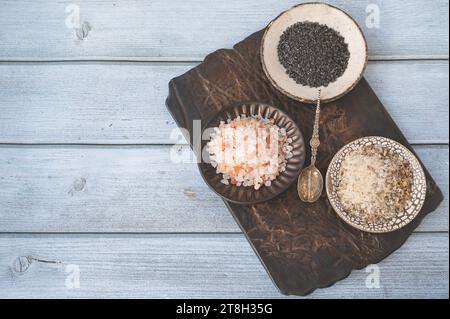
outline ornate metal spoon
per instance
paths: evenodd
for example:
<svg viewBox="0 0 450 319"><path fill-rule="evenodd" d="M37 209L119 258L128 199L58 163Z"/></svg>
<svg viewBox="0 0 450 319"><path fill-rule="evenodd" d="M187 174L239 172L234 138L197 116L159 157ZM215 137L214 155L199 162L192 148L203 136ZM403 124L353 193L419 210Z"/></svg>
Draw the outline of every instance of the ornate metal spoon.
<svg viewBox="0 0 450 319"><path fill-rule="evenodd" d="M312 137L310 141L311 151L311 165L302 170L298 180L298 193L301 200L305 202L312 203L317 201L320 197L322 193L323 187L323 179L322 175L315 165L316 160L317 156L317 150L320 144L319 133L320 108L321 96L321 90L319 90L318 94L314 125Z"/></svg>

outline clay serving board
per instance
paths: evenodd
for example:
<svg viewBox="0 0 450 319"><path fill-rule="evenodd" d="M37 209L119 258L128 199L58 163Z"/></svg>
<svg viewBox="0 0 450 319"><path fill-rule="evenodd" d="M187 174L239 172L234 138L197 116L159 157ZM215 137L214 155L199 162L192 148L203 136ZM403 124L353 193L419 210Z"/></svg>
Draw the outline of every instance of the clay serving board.
<svg viewBox="0 0 450 319"><path fill-rule="evenodd" d="M306 295L318 288L324 288L348 276L353 269L360 269L370 264L376 264L400 247L427 214L435 210L443 199L443 195L426 169L428 191L425 204L420 214L412 223L400 230L387 234L369 234L353 228L341 221L331 207L324 191L320 200L313 204L302 203L298 197L296 184L274 199L257 205L241 205L225 202L230 211L246 236L276 285L283 294ZM314 117L314 106L300 103L278 92L270 83L262 71L259 52L263 30L250 36L230 50L219 50L209 55L201 65L170 81L167 107L179 126L188 130L191 134L187 137L192 142L193 120L202 120L203 125L223 108L238 101L256 101L271 104L283 110L298 124L307 142L310 138ZM319 149L318 166L324 176L334 154L345 144L363 136L378 135L393 139L413 150L366 81L362 79L355 89L341 99L323 106L320 133L322 143Z"/></svg>

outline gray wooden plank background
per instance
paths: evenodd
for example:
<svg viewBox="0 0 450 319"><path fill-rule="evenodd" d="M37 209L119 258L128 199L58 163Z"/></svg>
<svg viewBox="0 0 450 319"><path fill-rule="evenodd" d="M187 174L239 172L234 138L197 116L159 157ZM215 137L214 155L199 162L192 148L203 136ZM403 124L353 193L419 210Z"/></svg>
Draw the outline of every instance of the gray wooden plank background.
<svg viewBox="0 0 450 319"><path fill-rule="evenodd" d="M155 235L17 235L0 235L0 297L112 297L161 298L278 298L282 297L271 281L242 234L199 235L179 234L166 235ZM346 279L329 288L316 290L309 298L445 298L448 294L449 284L448 261L448 233L436 234L422 233L413 235L402 248L379 264L380 288L367 288L366 283L369 274L374 272L371 268L355 271ZM61 264L50 264L33 262L26 272L18 272L17 259L26 256L61 262ZM79 269L79 288L71 289L69 274L73 273Z"/></svg>
<svg viewBox="0 0 450 319"><path fill-rule="evenodd" d="M222 201L207 187L200 175L196 164L179 164L171 163L171 146L155 146L138 148L122 146L114 147L22 147L0 147L0 179L2 187L0 199L4 209L0 211L0 232L180 232L239 232L238 228ZM419 229L421 231L448 231L448 163L449 151L448 146L416 146L417 152L439 184L445 194L446 199L436 212L427 217ZM190 154L187 146L182 150Z"/></svg>
<svg viewBox="0 0 450 319"><path fill-rule="evenodd" d="M169 80L195 66L207 53L230 46L263 27L272 19L298 1L252 0L141 1L125 0L120 2L91 0L77 1L77 7L70 6L74 1L38 0L0 0L0 210L0 297L76 298L80 297L229 298L282 298L219 198L207 189L194 164L173 164L169 154L189 152L185 146L174 146L173 131L176 126L164 106ZM448 0L409 0L405 1L329 0L351 14L360 24L368 39L371 59L365 76L445 193L445 202L427 218L402 248L379 264L381 286L377 289L367 289L365 282L370 272L356 271L333 287L316 291L310 298L448 298L449 128ZM62 262L58 264L33 262L26 272L17 273L18 263L24 256ZM71 289L66 284L73 266L80 269L80 289ZM365 20L379 9L379 27L370 28ZM75 17L79 9L80 28L67 27L68 17Z"/></svg>
<svg viewBox="0 0 450 319"><path fill-rule="evenodd" d="M86 143L133 144L174 143L170 133L176 126L164 105L170 79L185 72L196 65L192 63L90 63L0 63L0 86L8 89L0 90L0 106L2 113L0 120L0 142L7 143ZM447 107L449 99L449 61L390 61L371 63L365 75L379 97L412 143L448 143L449 138L447 126L449 119Z"/></svg>
<svg viewBox="0 0 450 319"><path fill-rule="evenodd" d="M91 30L83 33L66 27L67 17L74 16L66 12L67 6L74 1L39 0L31 1L3 0L1 4L0 17L1 42L0 47L0 59L7 60L103 59L182 60L192 59L197 60L218 48L229 47L254 32L263 28L282 11L300 2L296 0L285 0L245 1L237 0L219 1L203 0L189 1L179 0L125 1L85 0L76 2L79 8L80 27L85 23L89 25ZM448 57L448 16L449 12L448 0L409 0L405 1L329 0L328 3L336 5L344 9L355 18L362 27L368 39L370 54L373 58L387 58L410 57L433 58ZM380 13L379 28L368 28L366 23L371 11L369 4L377 4Z"/></svg>

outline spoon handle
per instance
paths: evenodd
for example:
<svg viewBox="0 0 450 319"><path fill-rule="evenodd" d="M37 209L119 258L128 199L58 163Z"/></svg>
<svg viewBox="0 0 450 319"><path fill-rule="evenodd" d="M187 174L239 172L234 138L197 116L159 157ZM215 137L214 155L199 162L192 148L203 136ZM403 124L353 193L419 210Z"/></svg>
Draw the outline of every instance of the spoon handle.
<svg viewBox="0 0 450 319"><path fill-rule="evenodd" d="M313 130L312 137L310 141L311 151L311 165L315 165L316 160L317 156L318 147L320 146L319 129L320 114L321 108L320 110L321 102L321 91L319 88L318 94L315 118Z"/></svg>

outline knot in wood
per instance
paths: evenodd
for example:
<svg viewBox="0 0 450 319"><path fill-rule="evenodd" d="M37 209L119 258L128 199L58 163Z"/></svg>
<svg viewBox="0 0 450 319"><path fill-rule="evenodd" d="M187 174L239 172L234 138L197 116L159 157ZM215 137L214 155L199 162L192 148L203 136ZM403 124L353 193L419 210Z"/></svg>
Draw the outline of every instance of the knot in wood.
<svg viewBox="0 0 450 319"><path fill-rule="evenodd" d="M19 274L23 274L24 273L30 268L32 261L32 260L30 257L26 256L20 256L14 260L12 267L13 271Z"/></svg>

